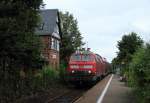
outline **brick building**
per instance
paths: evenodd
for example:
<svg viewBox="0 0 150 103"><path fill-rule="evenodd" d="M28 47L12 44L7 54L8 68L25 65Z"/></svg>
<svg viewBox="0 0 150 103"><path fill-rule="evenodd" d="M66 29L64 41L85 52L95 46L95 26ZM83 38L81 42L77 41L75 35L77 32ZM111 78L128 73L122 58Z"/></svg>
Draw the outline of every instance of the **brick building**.
<svg viewBox="0 0 150 103"><path fill-rule="evenodd" d="M57 68L59 65L59 51L61 36L60 22L59 13L57 9L48 9L46 10L41 10L40 12L41 20L39 28L37 28L36 32L40 37L43 43L44 49L43 47L42 54L42 55L52 67Z"/></svg>

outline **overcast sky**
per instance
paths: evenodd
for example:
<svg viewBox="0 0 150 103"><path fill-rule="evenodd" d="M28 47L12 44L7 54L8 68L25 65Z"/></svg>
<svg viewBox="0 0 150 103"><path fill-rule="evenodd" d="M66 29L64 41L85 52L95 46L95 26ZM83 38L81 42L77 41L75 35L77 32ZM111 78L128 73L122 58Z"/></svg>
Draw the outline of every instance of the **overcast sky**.
<svg viewBox="0 0 150 103"><path fill-rule="evenodd" d="M83 40L84 42L88 42L89 43L85 45L89 47L90 47L92 51L99 54L104 57L109 61L110 61L116 56L116 52L118 51L116 47L117 43L117 41L121 40L121 38L123 34L127 34L133 31L134 32L138 33L145 41L150 41L150 0L44 0L45 5L46 3L45 9L58 9L63 12L68 11L73 14L76 19L78 20L78 24L80 32L81 32L84 39Z"/></svg>

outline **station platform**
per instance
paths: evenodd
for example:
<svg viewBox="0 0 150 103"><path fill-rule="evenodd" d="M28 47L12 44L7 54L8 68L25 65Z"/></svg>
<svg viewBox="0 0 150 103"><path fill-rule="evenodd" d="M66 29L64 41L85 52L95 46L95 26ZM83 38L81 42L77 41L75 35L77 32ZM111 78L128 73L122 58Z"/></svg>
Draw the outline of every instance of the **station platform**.
<svg viewBox="0 0 150 103"><path fill-rule="evenodd" d="M113 74L111 75L110 75L106 77L98 83L92 88L88 91L81 97L74 103L134 103L134 101L131 88L127 87L124 82L120 82L119 80L119 76ZM111 83L108 83L109 82Z"/></svg>
<svg viewBox="0 0 150 103"><path fill-rule="evenodd" d="M127 87L124 82L120 82L119 76L115 75L114 75L110 84L110 86L109 86L107 91L102 101L102 103L134 103L133 100L134 102L132 92L131 88Z"/></svg>

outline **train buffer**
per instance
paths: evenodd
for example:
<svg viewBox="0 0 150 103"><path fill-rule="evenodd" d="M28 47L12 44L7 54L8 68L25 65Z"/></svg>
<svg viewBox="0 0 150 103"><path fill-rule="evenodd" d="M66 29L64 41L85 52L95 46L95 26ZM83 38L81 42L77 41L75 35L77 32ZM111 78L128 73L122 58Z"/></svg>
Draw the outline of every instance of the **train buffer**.
<svg viewBox="0 0 150 103"><path fill-rule="evenodd" d="M126 86L125 86L124 82L120 82L119 80L119 76L115 75L110 75L108 76L102 80L96 85L88 91L74 103L134 103L134 101L131 88L130 88Z"/></svg>

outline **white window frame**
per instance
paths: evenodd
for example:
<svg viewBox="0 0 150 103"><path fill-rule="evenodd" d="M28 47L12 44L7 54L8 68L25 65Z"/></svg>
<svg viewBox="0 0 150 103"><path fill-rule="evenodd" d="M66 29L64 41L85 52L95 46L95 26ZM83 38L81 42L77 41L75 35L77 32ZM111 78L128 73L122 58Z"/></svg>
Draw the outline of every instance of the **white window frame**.
<svg viewBox="0 0 150 103"><path fill-rule="evenodd" d="M59 46L60 48L59 44L60 46L58 39L57 41L57 51L59 51Z"/></svg>
<svg viewBox="0 0 150 103"><path fill-rule="evenodd" d="M59 40L56 39L52 37L51 40L51 49L59 51Z"/></svg>

